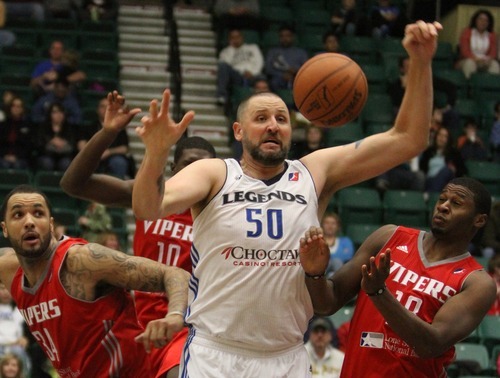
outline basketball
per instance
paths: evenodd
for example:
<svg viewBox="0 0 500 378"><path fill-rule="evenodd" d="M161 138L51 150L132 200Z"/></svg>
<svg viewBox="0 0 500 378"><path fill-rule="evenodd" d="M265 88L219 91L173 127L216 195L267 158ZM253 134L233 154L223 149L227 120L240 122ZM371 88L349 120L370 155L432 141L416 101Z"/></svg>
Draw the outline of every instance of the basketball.
<svg viewBox="0 0 500 378"><path fill-rule="evenodd" d="M304 63L297 73L294 81L293 90L294 101L300 113L314 125L325 127L336 127L341 126L357 118L364 106L368 96L368 85L366 77L360 66L347 56L335 53L324 53L315 56Z"/></svg>

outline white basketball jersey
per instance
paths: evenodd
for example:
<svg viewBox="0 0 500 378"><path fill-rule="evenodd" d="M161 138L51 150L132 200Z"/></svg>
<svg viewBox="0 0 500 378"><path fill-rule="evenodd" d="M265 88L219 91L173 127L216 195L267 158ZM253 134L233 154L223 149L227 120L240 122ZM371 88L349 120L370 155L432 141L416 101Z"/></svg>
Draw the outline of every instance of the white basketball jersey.
<svg viewBox="0 0 500 378"><path fill-rule="evenodd" d="M282 351L303 343L303 336L313 312L311 301L307 290L299 257L299 241L309 227L319 225L317 214L318 205L315 187L310 173L301 162L287 160L288 168L279 180L269 185L260 180L246 176L235 159L226 159L227 171L226 181L221 190L198 216L194 222L193 229L194 240L191 252L193 264L193 274L190 283L189 303L187 322L194 327L194 335L198 334L235 347L262 353Z"/></svg>

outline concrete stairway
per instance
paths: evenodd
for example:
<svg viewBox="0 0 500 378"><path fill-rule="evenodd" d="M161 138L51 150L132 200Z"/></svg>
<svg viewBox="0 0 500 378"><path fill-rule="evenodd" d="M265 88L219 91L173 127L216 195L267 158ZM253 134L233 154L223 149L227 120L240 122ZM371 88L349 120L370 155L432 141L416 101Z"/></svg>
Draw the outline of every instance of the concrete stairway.
<svg viewBox="0 0 500 378"><path fill-rule="evenodd" d="M174 12L174 17L178 26L179 43L182 77L182 90L181 105L184 110L194 110L196 114L195 118L188 130L189 135L198 135L208 140L215 146L218 156L223 158L231 155L231 151L228 145L228 121L224 115L222 108L217 106L215 101L217 60L216 37L212 29L210 14L201 9L181 7L175 7Z"/></svg>

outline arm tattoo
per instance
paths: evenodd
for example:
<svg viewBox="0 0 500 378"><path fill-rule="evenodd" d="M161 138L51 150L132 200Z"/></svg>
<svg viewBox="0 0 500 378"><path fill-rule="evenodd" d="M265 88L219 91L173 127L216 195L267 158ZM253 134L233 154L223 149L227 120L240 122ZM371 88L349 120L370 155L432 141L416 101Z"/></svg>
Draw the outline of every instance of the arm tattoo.
<svg viewBox="0 0 500 378"><path fill-rule="evenodd" d="M360 139L362 140L359 140L355 142L355 149L358 149L360 145L363 141L365 139Z"/></svg>

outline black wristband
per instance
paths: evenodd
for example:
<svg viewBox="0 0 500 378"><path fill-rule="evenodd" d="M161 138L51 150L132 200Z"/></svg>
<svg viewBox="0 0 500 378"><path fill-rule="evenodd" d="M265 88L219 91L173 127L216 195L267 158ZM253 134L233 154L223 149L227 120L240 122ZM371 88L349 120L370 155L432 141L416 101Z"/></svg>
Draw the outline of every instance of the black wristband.
<svg viewBox="0 0 500 378"><path fill-rule="evenodd" d="M321 278L326 276L326 272L325 272L321 274L312 275L307 273L308 272L305 272L305 276L312 279L317 280Z"/></svg>
<svg viewBox="0 0 500 378"><path fill-rule="evenodd" d="M368 297L369 296L377 296L381 295L385 292L386 288L387 288L385 284L384 285L384 286L373 293L366 293Z"/></svg>

